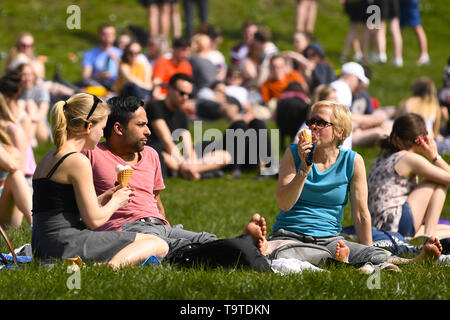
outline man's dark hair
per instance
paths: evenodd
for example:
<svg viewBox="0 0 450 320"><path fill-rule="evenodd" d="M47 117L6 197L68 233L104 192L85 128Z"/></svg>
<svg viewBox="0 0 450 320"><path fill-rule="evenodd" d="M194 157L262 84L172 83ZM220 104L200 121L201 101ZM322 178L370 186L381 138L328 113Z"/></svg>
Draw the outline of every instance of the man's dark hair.
<svg viewBox="0 0 450 320"><path fill-rule="evenodd" d="M186 74L182 73L176 73L170 78L169 82L169 86L173 88L175 88L176 82L179 80L183 80L191 83L192 85L194 81L192 77Z"/></svg>
<svg viewBox="0 0 450 320"><path fill-rule="evenodd" d="M174 38L173 40L172 47L175 48L186 48L191 46L191 43L189 39L180 37L181 38Z"/></svg>
<svg viewBox="0 0 450 320"><path fill-rule="evenodd" d="M140 106L144 107L144 102L140 99L136 97L132 96L124 97L117 96L117 97L110 98L107 102L110 107L111 112L110 113L106 125L104 129L104 137L108 140L111 134L113 126L118 121L122 126L126 127L133 116L133 114Z"/></svg>

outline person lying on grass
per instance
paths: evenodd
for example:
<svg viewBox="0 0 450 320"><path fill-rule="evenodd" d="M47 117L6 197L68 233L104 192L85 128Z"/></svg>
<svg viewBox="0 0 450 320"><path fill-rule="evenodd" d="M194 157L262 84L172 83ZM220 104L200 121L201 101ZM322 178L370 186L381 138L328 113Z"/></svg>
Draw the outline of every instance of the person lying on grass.
<svg viewBox="0 0 450 320"><path fill-rule="evenodd" d="M104 131L106 142L101 143L97 146L83 151L91 163L92 167L94 184L97 194L102 194L115 186L117 178L115 169L118 164L129 166L134 170L128 184L134 194L127 206L119 208L101 225L97 226L96 231L115 230L115 231L134 232L156 235L169 244L169 254L177 249L195 243L207 243L218 239L216 235L205 232L195 232L183 229L182 225L170 226L159 192L165 188L161 172L161 166L157 152L152 148L146 145L147 139L151 133L147 126L148 121L143 101L135 97L115 97L107 100L111 110ZM265 251L265 239L266 231L265 220L258 214L254 214L242 233L251 235L254 243L261 252Z"/></svg>
<svg viewBox="0 0 450 320"><path fill-rule="evenodd" d="M303 135L297 144L291 144L286 151L280 167L277 195L277 201L281 211L268 238L269 248L268 252L273 249L270 245L272 240L289 239L325 246L336 259L354 264L370 262L375 265L385 262L396 263L405 263L430 257L438 258L443 248L436 237L431 237L421 254L413 260L390 257L383 249L372 246L371 218L367 205L367 185L364 159L354 151L342 149L339 147L351 132L351 115L347 108L341 104L329 101L319 101L312 106L310 119L306 122L312 132L312 140L307 141ZM360 243L346 241L341 234L344 208L348 200L348 193L350 193L353 220ZM308 163L308 156L313 152L312 162ZM311 151L315 143L315 152Z"/></svg>
<svg viewBox="0 0 450 320"><path fill-rule="evenodd" d="M113 186L97 197L94 189L91 164L88 159L80 152L84 149L94 149L102 136L109 111L107 104L97 97L86 93L79 93L64 101L57 102L52 110L51 116L52 134L56 147L46 153L36 169L33 179L33 219L32 240L33 256L39 260L49 260L79 257L85 262L105 262L114 268L140 263L153 254L161 259L168 253L168 246L165 241L153 235L131 232L104 231L100 232L93 231L106 222L119 209L127 206L133 199L132 189L120 186Z"/></svg>
<svg viewBox="0 0 450 320"><path fill-rule="evenodd" d="M450 238L450 226L438 223L447 195L447 189L450 184L450 167L444 159L438 154L436 143L428 131L424 119L419 114L409 113L396 119L390 136L381 143L382 152L375 161L368 175L369 194L368 201L369 208L372 215L373 225L377 228L398 232L406 237L413 237L423 235L436 235L442 238ZM417 182L420 176L421 181Z"/></svg>

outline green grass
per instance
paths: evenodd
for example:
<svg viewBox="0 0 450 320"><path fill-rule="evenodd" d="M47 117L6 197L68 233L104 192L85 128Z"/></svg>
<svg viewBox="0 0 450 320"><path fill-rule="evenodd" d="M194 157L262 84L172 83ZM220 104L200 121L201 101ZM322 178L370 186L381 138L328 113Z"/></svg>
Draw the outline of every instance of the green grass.
<svg viewBox="0 0 450 320"><path fill-rule="evenodd" d="M380 290L368 290L367 277L348 267L329 267L329 273L316 273L306 272L300 275L263 274L247 270L188 270L163 264L161 268L127 268L114 272L108 268L89 265L81 270L81 290L69 290L66 285L69 275L65 266L59 262L52 268L34 262L17 270L0 272L0 299L86 300L113 299L224 299L265 300L344 299L348 300L371 299L449 299L449 267L426 263L401 267L402 273L381 272ZM81 9L81 30L68 30L65 25L66 7L75 1L20 1L5 0L0 5L0 28L5 31L0 38L0 51L7 51L19 33L26 30L32 32L36 39L36 53L48 55L47 73L51 78L56 62L60 62L62 75L70 81L77 81L81 73L80 61L73 63L66 57L69 51L79 55L96 44L96 29L102 22L112 22L120 30L130 24L146 27L146 13L137 1L76 1ZM276 180L257 181L254 173L245 173L243 179L236 181L229 177L192 182L174 178L165 181L166 188L161 195L169 221L173 224L183 224L185 229L215 233L220 237L231 237L239 235L253 212L258 212L266 217L270 231L279 211L275 202ZM419 53L416 40L411 30L404 31L404 68L398 70L389 64L372 66L374 76L369 90L384 105L397 105L399 101L409 95L412 82L421 75L429 75L440 88L443 68L449 55L448 41L449 37L448 20L450 9L445 0L422 0L422 18L428 37L432 64L421 68L414 66ZM240 27L246 18L271 27L275 43L282 49L291 49L291 36L294 30L293 1L246 0L231 0L225 1L211 0L211 22L223 30L224 40L220 48L226 55L240 37ZM315 34L337 69L340 65L338 59L349 23L336 0L321 0ZM14 246L18 247L31 241L31 232L24 224L20 229L6 231ZM356 148L363 155L368 171L379 151L374 148ZM35 149L36 161L40 160L52 144L46 143ZM224 130L229 123L220 121L203 125L203 129L214 127ZM343 226L352 224L350 206L346 206ZM450 200L446 200L442 216L450 221ZM392 43L388 42L388 56L392 51ZM1 252L7 252L6 245L2 243ZM269 123L270 129L276 126Z"/></svg>

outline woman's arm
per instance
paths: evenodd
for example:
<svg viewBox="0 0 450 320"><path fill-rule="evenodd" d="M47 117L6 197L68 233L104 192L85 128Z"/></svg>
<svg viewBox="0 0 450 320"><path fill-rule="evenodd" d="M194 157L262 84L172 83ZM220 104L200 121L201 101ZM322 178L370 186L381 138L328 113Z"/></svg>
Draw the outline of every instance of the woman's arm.
<svg viewBox="0 0 450 320"><path fill-rule="evenodd" d="M105 205L101 206L99 205L93 182L92 169L88 158L81 154L75 154L64 161L64 169L68 171L67 174L68 179L73 186L77 204L82 220L89 229L93 230L106 223L114 212L120 208L124 207L128 202L131 190L127 188L122 188L116 191Z"/></svg>
<svg viewBox="0 0 450 320"><path fill-rule="evenodd" d="M401 175L405 177L416 175L428 180L441 184L449 186L450 184L450 167L444 159L442 158L435 160L438 156L436 143L431 136L425 137L420 136L413 152L408 152L398 160L395 166L396 171ZM422 156L414 152L419 152L429 159L431 161L428 161Z"/></svg>
<svg viewBox="0 0 450 320"><path fill-rule="evenodd" d="M25 172L27 164L27 150L29 142L28 141L25 133L21 125L10 125L8 128L8 135L9 135L14 146L16 147L20 154L20 158L19 159L20 163L20 167L23 172Z"/></svg>
<svg viewBox="0 0 450 320"><path fill-rule="evenodd" d="M276 197L279 208L284 211L290 210L298 200L301 194L308 174L311 168L303 165L301 170L297 171L295 165L293 156L291 150L288 148L285 152L280 166L277 192ZM302 143L300 140L299 144L299 148L308 147L309 143ZM306 162L302 160L302 164Z"/></svg>
<svg viewBox="0 0 450 320"><path fill-rule="evenodd" d="M350 183L350 194L352 210L352 217L358 238L360 243L365 245L372 246L371 218L367 203L368 197L368 190L364 160L359 154L356 154L354 162L354 171L352 179Z"/></svg>

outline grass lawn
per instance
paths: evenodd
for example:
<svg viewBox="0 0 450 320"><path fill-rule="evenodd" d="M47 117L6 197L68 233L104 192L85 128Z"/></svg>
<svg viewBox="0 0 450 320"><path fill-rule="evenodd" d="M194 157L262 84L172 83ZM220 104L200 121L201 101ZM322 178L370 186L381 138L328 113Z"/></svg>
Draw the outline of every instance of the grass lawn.
<svg viewBox="0 0 450 320"><path fill-rule="evenodd" d="M104 267L89 265L81 270L80 290L69 290L66 283L70 275L63 263L58 263L51 268L33 262L17 270L0 272L0 299L38 300L96 300L137 299L238 300L375 299L450 299L448 284L450 283L449 267L426 263L401 267L402 273L381 272L380 289L370 290L367 286L368 277L348 267L329 267L329 273L305 273L295 275L263 274L247 270L188 270L171 266L126 268L116 272ZM146 26L145 9L136 1L120 1L80 0L75 3L81 7L81 30L69 30L65 27L66 9L74 1L20 1L4 0L0 5L0 28L10 32L3 32L0 38L0 51L8 51L18 33L25 30L31 31L36 38L36 52L48 56L47 73L51 76L56 63L60 61L62 76L71 81L77 81L81 72L80 61L73 63L66 57L69 51L81 56L83 51L95 45L97 26L104 22L111 22L120 29L130 25ZM256 174L246 173L242 180L233 180L229 177L192 182L172 178L165 181L166 187L161 196L171 225L182 223L185 229L212 232L221 237L233 237L239 235L253 212L259 212L266 218L270 232L278 211L275 198L276 179L256 180ZM423 74L431 77L440 89L443 68L449 55L448 41L450 33L448 19L450 8L445 0L422 0L422 18L428 37L432 64L421 68L414 66L418 55L417 43L412 30L404 30L404 68L398 69L388 64L372 66L374 76L369 91L378 98L383 106L394 105L409 95L412 82ZM225 38L220 48L226 55L239 38L240 27L245 19L253 19L272 28L275 43L282 49L291 49L291 36L294 29L294 1L249 0L245 1L231 0L225 1L211 0L211 22L222 29ZM316 26L316 34L336 68L340 67L338 59L349 23L336 0L321 0L319 4L319 14ZM31 242L31 231L24 225L17 230L8 230L7 233L15 247ZM356 151L363 155L368 171L379 151L374 148L357 148ZM51 145L46 143L34 150L38 162ZM228 126L226 122L205 123L204 128L217 127L223 130ZM344 216L343 227L352 224L350 209L347 205ZM450 221L450 200L447 199L442 216ZM2 243L1 252L7 252L6 244ZM388 42L388 56L391 52L392 44ZM271 129L275 124L269 123Z"/></svg>

